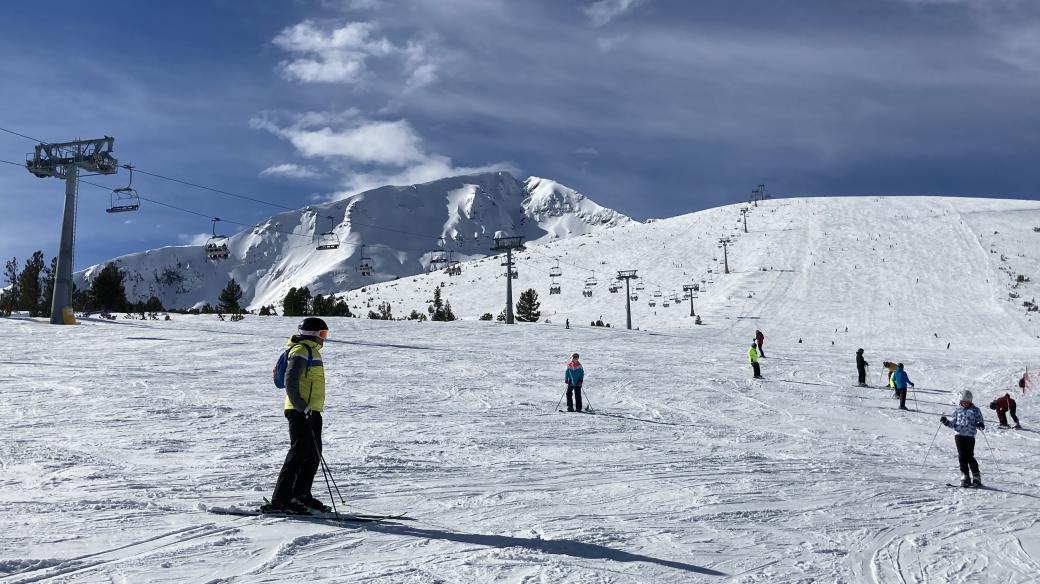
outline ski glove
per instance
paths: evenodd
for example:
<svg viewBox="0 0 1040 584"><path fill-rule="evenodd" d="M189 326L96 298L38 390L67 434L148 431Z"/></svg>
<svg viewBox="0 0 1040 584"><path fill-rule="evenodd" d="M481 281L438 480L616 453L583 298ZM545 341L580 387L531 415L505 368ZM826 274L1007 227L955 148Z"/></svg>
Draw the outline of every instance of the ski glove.
<svg viewBox="0 0 1040 584"><path fill-rule="evenodd" d="M946 416L942 416L940 419L940 422L945 426L949 426L949 421L947 417Z"/></svg>
<svg viewBox="0 0 1040 584"><path fill-rule="evenodd" d="M977 423L977 428L981 430L985 430L985 428L984 423L980 421L980 422Z"/></svg>

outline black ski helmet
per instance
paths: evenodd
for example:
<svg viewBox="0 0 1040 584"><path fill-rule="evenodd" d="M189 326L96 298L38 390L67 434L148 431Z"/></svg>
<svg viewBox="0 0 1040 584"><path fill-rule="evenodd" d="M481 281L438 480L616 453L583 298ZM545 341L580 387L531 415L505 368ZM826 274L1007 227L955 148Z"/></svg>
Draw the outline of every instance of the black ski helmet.
<svg viewBox="0 0 1040 584"><path fill-rule="evenodd" d="M860 354L864 352L864 349L860 348L857 351L857 353L861 353Z"/></svg>
<svg viewBox="0 0 1040 584"><path fill-rule="evenodd" d="M298 330L301 335L308 336L318 336L318 332L324 330L328 330L328 326L323 319L315 317L309 317L304 319L302 323L299 325Z"/></svg>

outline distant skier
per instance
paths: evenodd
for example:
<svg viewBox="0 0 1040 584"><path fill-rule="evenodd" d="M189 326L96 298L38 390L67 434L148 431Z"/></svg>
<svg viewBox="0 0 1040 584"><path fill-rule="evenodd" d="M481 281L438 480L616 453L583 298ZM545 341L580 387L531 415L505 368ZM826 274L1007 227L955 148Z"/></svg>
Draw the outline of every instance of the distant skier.
<svg viewBox="0 0 1040 584"><path fill-rule="evenodd" d="M863 358L864 350L865 349L859 348L856 354L856 363L858 375L858 386L866 386L866 368L870 364Z"/></svg>
<svg viewBox="0 0 1040 584"><path fill-rule="evenodd" d="M579 359L579 353L573 353L570 363L568 362L565 374L567 409L568 412L582 412L582 388L584 376L584 371Z"/></svg>
<svg viewBox="0 0 1040 584"><path fill-rule="evenodd" d="M1022 429L1016 414L1016 401L1011 397L1009 393L1005 393L1005 395L995 400L989 404L989 408L996 411L999 421L999 428L1009 428L1007 420L1006 413L1010 413L1011 418L1015 421L1014 429Z"/></svg>
<svg viewBox="0 0 1040 584"><path fill-rule="evenodd" d="M764 339L764 335L760 330L756 330L755 336L755 340L757 344L757 349L759 357L765 358L763 347Z"/></svg>
<svg viewBox="0 0 1040 584"><path fill-rule="evenodd" d="M959 464L962 475L961 487L982 487L978 463L974 456L975 435L977 429L985 430L982 414L979 409L972 404L972 393L966 389L960 396L959 407L954 412L951 420L944 416L939 419L942 424L956 430L955 442L957 447ZM972 481L969 471L975 475Z"/></svg>
<svg viewBox="0 0 1040 584"><path fill-rule="evenodd" d="M760 370L759 357L757 350L757 346L755 342L752 342L748 352L748 357L753 369L753 376L756 380L762 378Z"/></svg>
<svg viewBox="0 0 1040 584"><path fill-rule="evenodd" d="M565 329L570 329L569 322L569 318L565 319Z"/></svg>
<svg viewBox="0 0 1040 584"><path fill-rule="evenodd" d="M887 372L886 379L887 377L887 387L895 389L894 379L893 381L894 374L897 368L897 364L893 362L885 361L883 363L883 367ZM898 398L898 392L893 396Z"/></svg>
<svg viewBox="0 0 1040 584"><path fill-rule="evenodd" d="M895 391L900 400L899 409L906 410L908 409L905 404L908 385L914 387L913 383L909 378L905 371L902 363L898 363L895 371L892 376L892 381L895 387Z"/></svg>
<svg viewBox="0 0 1040 584"><path fill-rule="evenodd" d="M311 494L312 483L320 463L322 420L321 414L325 400L325 381L322 358L320 351L328 335L328 327L322 319L308 316L299 326L297 334L292 336L288 342L289 351L285 373L285 396L283 410L289 425L290 446L279 475L270 504L261 509L266 512L308 513L310 509L325 511L332 510Z"/></svg>

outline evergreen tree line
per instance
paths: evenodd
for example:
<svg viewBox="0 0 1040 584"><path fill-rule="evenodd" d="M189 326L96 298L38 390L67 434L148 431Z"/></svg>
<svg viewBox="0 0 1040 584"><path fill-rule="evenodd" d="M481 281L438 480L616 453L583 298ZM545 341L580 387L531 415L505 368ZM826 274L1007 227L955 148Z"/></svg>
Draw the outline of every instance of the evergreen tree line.
<svg viewBox="0 0 1040 584"><path fill-rule="evenodd" d="M7 288L0 292L0 315L8 315L14 311L25 311L34 316L49 316L51 307L56 269L56 257L48 264L43 253L37 250L19 271L18 260L13 258L5 264L4 273ZM73 304L75 309L82 312L159 312L166 311L158 297L152 296L145 302L130 302L127 298L124 282L125 273L114 263L107 263L97 274L86 291L73 289ZM282 312L284 316L329 316L354 317L344 299L332 295L312 295L308 287L292 287L282 300ZM202 308L184 312L240 315L246 313L241 304L243 289L232 277L219 295L216 308L206 303ZM415 320L452 321L457 320L450 303L442 297L441 287L437 286L426 315L414 310L405 318ZM536 322L540 317L538 297L535 289L528 289L521 294L516 306L516 320L520 322ZM369 310L369 319L392 320L394 316L389 302L381 302L375 311ZM274 305L260 307L259 315L278 315ZM491 314L484 314L480 320L491 320ZM498 319L504 320L504 310Z"/></svg>
<svg viewBox="0 0 1040 584"><path fill-rule="evenodd" d="M312 297L309 288L305 286L300 288L291 288L282 300L283 316L330 316L349 317L353 316L346 302L341 298L337 298L333 295L324 296L319 294ZM260 315L275 315L274 306L260 308Z"/></svg>
<svg viewBox="0 0 1040 584"><path fill-rule="evenodd" d="M33 316L49 316L52 302L57 258L53 258L48 265L42 251L36 251L25 263L24 267L19 271L17 258L13 258L5 263L4 273L6 289L0 292L0 312L7 315L14 311L27 311Z"/></svg>

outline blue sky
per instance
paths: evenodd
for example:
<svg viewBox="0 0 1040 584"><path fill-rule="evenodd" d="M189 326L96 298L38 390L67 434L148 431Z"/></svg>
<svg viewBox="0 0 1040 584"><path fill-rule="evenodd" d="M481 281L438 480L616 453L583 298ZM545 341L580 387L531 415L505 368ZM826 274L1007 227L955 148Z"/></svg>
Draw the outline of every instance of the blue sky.
<svg viewBox="0 0 1040 584"><path fill-rule="evenodd" d="M119 159L140 168L296 207L385 183L406 184L493 167L553 178L637 219L668 216L740 200L760 181L775 195L933 194L1033 198L1040 192L1040 3L1024 0L544 0L334 0L247 2L226 0L194 3L54 2L44 11L26 2L6 6L0 28L0 126L53 142L112 134ZM108 216L105 190L82 187L76 269L122 254L191 240L211 228L207 219L147 204L136 214ZM0 164L0 198L5 210L0 237L0 258L24 258L37 248L52 256L57 247L63 185L55 179L37 179L17 167ZM277 210L139 175L134 184L143 196L252 225ZM0 132L0 159L22 161L33 142ZM115 188L125 176L91 179Z"/></svg>

